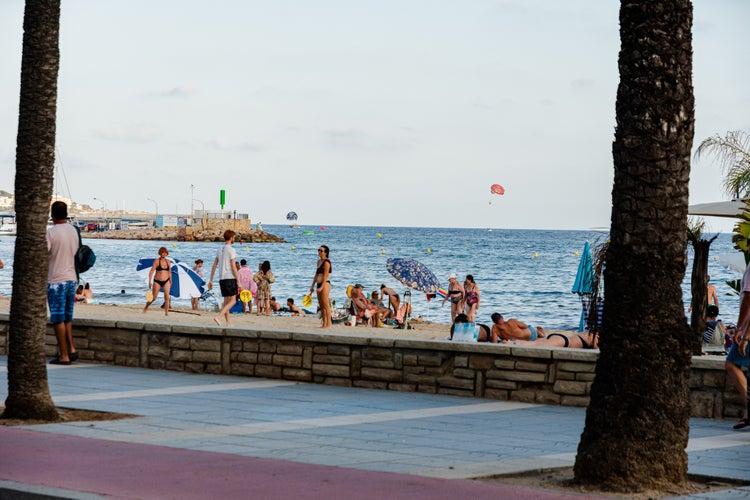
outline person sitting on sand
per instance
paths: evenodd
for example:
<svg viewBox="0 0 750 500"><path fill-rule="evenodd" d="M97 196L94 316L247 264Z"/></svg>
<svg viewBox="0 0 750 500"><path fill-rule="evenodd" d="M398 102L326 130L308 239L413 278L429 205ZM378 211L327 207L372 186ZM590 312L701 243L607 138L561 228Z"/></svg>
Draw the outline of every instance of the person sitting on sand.
<svg viewBox="0 0 750 500"><path fill-rule="evenodd" d="M93 291L91 290L89 282L86 282L83 290L83 294L87 302L93 300Z"/></svg>
<svg viewBox="0 0 750 500"><path fill-rule="evenodd" d="M492 332L491 342L496 343L502 340L517 340L534 341L539 338L543 338L547 335L543 327L534 327L530 324L524 323L513 318L505 320L501 314L497 313L493 313L491 317L493 324L491 332Z"/></svg>
<svg viewBox="0 0 750 500"><path fill-rule="evenodd" d="M525 345L543 347L560 347L586 349L598 349L598 333L591 333L585 332L568 335L561 333L550 333L544 338L539 338L533 341L519 340L505 340L501 343L510 343L518 345Z"/></svg>
<svg viewBox="0 0 750 500"><path fill-rule="evenodd" d="M81 302L85 303L86 302L86 298L84 294L84 286L82 285L78 285L74 296L75 302Z"/></svg>
<svg viewBox="0 0 750 500"><path fill-rule="evenodd" d="M369 319L373 316L379 313L381 319L389 316L391 312L389 308L382 307L372 303L367 299L363 292L363 285L359 284L355 284L351 291L351 300L355 307L355 311L359 317L363 317Z"/></svg>
<svg viewBox="0 0 750 500"><path fill-rule="evenodd" d="M388 303L392 310L394 316L398 314L400 303L400 298L398 293L393 289L388 287L387 288L385 284L381 284L380 288L380 292L384 301L386 296L388 296Z"/></svg>
<svg viewBox="0 0 750 500"><path fill-rule="evenodd" d="M287 300L287 304L286 309L294 315L304 315L307 313L302 309L300 309L296 304L295 306L294 299L292 298L288 298Z"/></svg>

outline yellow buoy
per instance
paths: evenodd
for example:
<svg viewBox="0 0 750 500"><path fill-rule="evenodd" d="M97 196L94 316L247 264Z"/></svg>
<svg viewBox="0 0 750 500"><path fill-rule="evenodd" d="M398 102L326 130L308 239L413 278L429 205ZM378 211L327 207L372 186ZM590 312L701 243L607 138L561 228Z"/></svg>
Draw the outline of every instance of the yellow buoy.
<svg viewBox="0 0 750 500"><path fill-rule="evenodd" d="M293 245L291 248L291 250L296 250L296 246Z"/></svg>
<svg viewBox="0 0 750 500"><path fill-rule="evenodd" d="M380 238L382 237L382 234L381 233L377 233L377 237Z"/></svg>
<svg viewBox="0 0 750 500"><path fill-rule="evenodd" d="M246 246L245 249L247 251L249 251L249 246Z"/></svg>
<svg viewBox="0 0 750 500"><path fill-rule="evenodd" d="M466 244L465 242L465 246L468 247L469 245L468 241Z"/></svg>
<svg viewBox="0 0 750 500"><path fill-rule="evenodd" d="M579 256L579 252L577 251L575 251L574 254L574 256Z"/></svg>
<svg viewBox="0 0 750 500"><path fill-rule="evenodd" d="M538 258L538 253L536 252L534 252L533 256L534 258Z"/></svg>
<svg viewBox="0 0 750 500"><path fill-rule="evenodd" d="M381 254L385 254L387 252L383 249L381 249Z"/></svg>
<svg viewBox="0 0 750 500"><path fill-rule="evenodd" d="M172 247L176 247L177 246L175 242L174 244L173 242Z"/></svg>
<svg viewBox="0 0 750 500"><path fill-rule="evenodd" d="M431 249L429 248L427 248L426 251L427 253L431 253Z"/></svg>

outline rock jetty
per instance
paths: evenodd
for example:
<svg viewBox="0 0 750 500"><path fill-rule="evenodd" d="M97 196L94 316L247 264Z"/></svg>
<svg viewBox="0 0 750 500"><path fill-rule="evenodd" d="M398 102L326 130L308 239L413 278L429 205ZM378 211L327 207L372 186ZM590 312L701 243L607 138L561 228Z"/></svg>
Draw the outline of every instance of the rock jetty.
<svg viewBox="0 0 750 500"><path fill-rule="evenodd" d="M90 232L81 232L83 238L108 239L147 240L177 241L222 242L224 229L196 229L181 227L168 227L166 228L153 228L129 230L118 230ZM285 243L284 239L265 231L251 230L238 230L235 240L239 242L264 243Z"/></svg>

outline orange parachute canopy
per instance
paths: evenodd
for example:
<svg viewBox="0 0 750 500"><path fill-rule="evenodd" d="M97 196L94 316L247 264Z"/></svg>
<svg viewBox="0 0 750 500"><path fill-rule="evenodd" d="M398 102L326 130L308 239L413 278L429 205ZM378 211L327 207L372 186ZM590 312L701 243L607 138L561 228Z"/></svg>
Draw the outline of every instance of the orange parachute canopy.
<svg viewBox="0 0 750 500"><path fill-rule="evenodd" d="M499 184L492 184L490 188L490 190L492 194L502 195L506 192L505 191L504 187Z"/></svg>

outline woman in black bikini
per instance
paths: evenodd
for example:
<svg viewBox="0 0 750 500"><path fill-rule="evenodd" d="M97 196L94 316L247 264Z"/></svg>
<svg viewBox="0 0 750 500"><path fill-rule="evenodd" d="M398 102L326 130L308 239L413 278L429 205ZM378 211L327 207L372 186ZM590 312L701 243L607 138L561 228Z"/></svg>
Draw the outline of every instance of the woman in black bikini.
<svg viewBox="0 0 750 500"><path fill-rule="evenodd" d="M315 288L321 315L321 328L330 328L332 324L332 312L329 298L331 287L329 279L332 267L329 257L329 248L325 245L321 245L318 250L318 256L317 267L313 282L310 289L311 294Z"/></svg>
<svg viewBox="0 0 750 500"><path fill-rule="evenodd" d="M149 284L152 295L143 310L145 314L150 305L158 298L159 290L163 290L164 298L164 305L165 315L168 315L170 307L170 290L172 282L171 279L171 262L166 258L169 253L166 247L160 247L158 251L159 258L155 259L149 272Z"/></svg>
<svg viewBox="0 0 750 500"><path fill-rule="evenodd" d="M598 334L585 333L581 334L566 335L559 333L548 333L546 337L531 341L518 340L502 341L504 343L508 343L537 346L546 347L558 347L586 349L594 349L598 348Z"/></svg>
<svg viewBox="0 0 750 500"><path fill-rule="evenodd" d="M445 304L446 300L450 300L451 304L451 321L455 322L457 315L461 313L463 309L464 289L461 284L457 281L455 273L451 273L449 280L449 284L446 297L444 299L441 305Z"/></svg>

